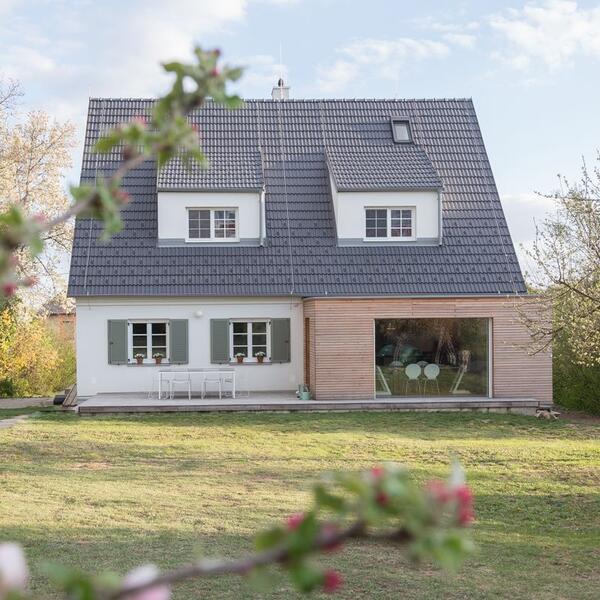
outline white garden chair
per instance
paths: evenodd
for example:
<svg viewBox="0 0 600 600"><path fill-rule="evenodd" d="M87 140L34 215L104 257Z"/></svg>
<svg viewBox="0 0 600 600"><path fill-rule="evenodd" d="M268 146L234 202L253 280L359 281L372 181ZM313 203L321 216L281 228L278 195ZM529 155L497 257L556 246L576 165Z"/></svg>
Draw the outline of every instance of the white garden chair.
<svg viewBox="0 0 600 600"><path fill-rule="evenodd" d="M423 394L425 394L427 389L428 384L432 386L435 384L438 396L440 393L438 378L440 371L440 367L436 364L428 364L423 371L425 378L423 385Z"/></svg>
<svg viewBox="0 0 600 600"><path fill-rule="evenodd" d="M417 393L420 393L420 378L422 370L418 364L413 363L408 365L405 369L405 373L407 380L405 386L405 395L408 395L410 385L414 383Z"/></svg>
<svg viewBox="0 0 600 600"><path fill-rule="evenodd" d="M191 402L191 378L190 373L176 372L169 378L169 398L173 400L176 386L183 386L187 387L188 398Z"/></svg>

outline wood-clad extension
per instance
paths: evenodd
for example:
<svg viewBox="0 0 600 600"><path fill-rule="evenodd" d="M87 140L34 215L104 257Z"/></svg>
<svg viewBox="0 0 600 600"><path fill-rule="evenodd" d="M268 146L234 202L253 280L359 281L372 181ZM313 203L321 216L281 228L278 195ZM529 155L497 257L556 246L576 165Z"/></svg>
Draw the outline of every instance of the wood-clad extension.
<svg viewBox="0 0 600 600"><path fill-rule="evenodd" d="M547 402L552 400L552 357L549 351L532 355L529 350L531 344L530 335L520 318L519 310L534 314L539 305L527 297L514 298L500 297L386 298L353 299L349 298L312 298L304 301L304 314L309 320L308 369L313 397L318 400L351 399L371 399L375 397L375 356L374 319L429 318L490 318L492 325L492 398L531 398Z"/></svg>

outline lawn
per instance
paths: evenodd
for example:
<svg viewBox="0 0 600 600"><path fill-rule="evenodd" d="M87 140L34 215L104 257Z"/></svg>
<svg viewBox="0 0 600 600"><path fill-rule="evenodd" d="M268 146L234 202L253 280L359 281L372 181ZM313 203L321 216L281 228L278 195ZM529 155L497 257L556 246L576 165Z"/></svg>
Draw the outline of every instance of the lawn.
<svg viewBox="0 0 600 600"><path fill-rule="evenodd" d="M249 549L253 533L307 505L311 483L325 470L361 469L388 459L408 464L420 480L445 476L451 455L460 457L476 495L477 521L472 531L479 550L457 574L446 574L430 564L413 567L400 552L373 542L352 542L344 552L326 556L326 562L343 572L346 582L340 598L519 598L552 599L597 598L600 587L600 426L597 422L541 421L528 417L458 413L231 414L85 418L53 412L37 414L9 429L0 430L0 538L22 541L34 567L33 587L36 597L56 598L36 565L50 559L97 572L109 569L123 572L137 564L153 562L167 569L199 553L232 556ZM296 598L283 578L275 576L271 593L252 586L249 581L232 578L183 584L175 591L174 598Z"/></svg>

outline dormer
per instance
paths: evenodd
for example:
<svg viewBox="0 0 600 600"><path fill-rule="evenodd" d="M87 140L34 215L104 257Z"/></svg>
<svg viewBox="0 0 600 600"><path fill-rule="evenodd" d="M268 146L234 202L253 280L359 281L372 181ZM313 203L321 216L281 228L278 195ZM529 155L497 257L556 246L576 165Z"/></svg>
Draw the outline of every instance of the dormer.
<svg viewBox="0 0 600 600"><path fill-rule="evenodd" d="M387 129L386 141L382 143L379 137L377 143L356 135L349 127L347 140L340 132L334 144L328 144L326 154L337 233L338 245L441 245L442 233L441 181L426 153L414 142L410 118L399 115L390 117L389 122L375 125Z"/></svg>
<svg viewBox="0 0 600 600"><path fill-rule="evenodd" d="M208 161L207 169L195 164L186 167L179 158L174 158L157 173L158 246L256 246L264 244L266 236L264 199L264 185L260 152L256 147L241 145L235 148L208 148L206 152Z"/></svg>

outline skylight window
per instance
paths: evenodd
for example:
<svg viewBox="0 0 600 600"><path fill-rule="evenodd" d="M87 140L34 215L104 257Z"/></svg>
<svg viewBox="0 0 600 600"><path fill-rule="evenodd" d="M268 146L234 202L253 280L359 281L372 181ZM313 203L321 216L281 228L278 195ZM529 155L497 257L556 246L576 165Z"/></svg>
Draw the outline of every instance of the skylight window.
<svg viewBox="0 0 600 600"><path fill-rule="evenodd" d="M412 141L411 131L408 119L398 118L392 118L392 129L394 142L399 143L408 143Z"/></svg>

